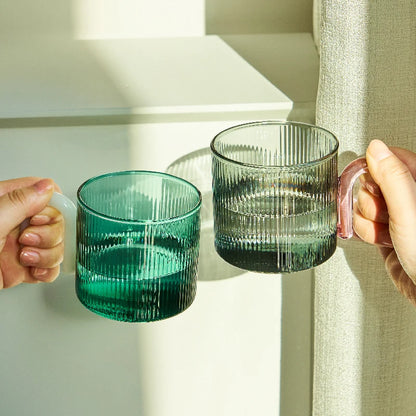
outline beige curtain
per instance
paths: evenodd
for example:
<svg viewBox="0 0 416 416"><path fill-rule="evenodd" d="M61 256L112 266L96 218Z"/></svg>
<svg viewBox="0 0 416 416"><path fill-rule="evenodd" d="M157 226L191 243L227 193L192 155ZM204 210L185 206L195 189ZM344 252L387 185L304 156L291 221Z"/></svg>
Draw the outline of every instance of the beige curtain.
<svg viewBox="0 0 416 416"><path fill-rule="evenodd" d="M416 416L416 309L398 293L389 279L376 249L362 243L349 241L340 245L334 257L315 271L315 329L313 395L313 415L320 416ZM377 137L389 144L403 147L416 151L416 0L315 0L314 11L315 26L314 31L320 54L320 80L317 104L317 124L333 131L340 139L340 168L357 155L363 154L370 140Z"/></svg>

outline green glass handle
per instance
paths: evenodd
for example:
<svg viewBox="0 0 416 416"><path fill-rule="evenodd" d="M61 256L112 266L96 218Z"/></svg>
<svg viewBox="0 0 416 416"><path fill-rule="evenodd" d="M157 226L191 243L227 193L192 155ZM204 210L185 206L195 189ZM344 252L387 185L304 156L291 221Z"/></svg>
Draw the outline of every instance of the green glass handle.
<svg viewBox="0 0 416 416"><path fill-rule="evenodd" d="M64 246L64 258L61 264L61 272L68 274L71 274L75 272L76 246L76 206L69 198L62 194L54 192L48 204L50 206L55 208L60 211L64 218L65 223ZM20 233L29 226L30 222L29 218L21 223L20 228Z"/></svg>
<svg viewBox="0 0 416 416"><path fill-rule="evenodd" d="M64 258L61 267L61 272L71 274L69 273L74 273L75 269L76 247L76 206L69 198L62 194L55 192L52 197L48 205L53 207L60 211L64 218L65 222L64 252Z"/></svg>

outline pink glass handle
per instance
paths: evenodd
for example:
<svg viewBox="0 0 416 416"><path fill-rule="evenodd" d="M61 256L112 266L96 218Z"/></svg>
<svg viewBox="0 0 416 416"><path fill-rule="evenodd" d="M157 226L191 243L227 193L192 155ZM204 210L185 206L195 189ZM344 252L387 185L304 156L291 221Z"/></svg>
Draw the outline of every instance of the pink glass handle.
<svg viewBox="0 0 416 416"><path fill-rule="evenodd" d="M340 239L349 239L354 235L353 228L352 214L353 208L353 187L356 180L361 174L369 172L365 158L359 158L347 165L341 174L338 180L338 217L337 234Z"/></svg>

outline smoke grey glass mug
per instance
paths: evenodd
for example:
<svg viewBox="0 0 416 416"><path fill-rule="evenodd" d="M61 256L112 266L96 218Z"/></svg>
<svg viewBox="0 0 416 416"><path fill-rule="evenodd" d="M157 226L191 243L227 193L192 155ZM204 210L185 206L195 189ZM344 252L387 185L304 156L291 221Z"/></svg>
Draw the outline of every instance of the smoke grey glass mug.
<svg viewBox="0 0 416 416"><path fill-rule="evenodd" d="M329 259L337 247L337 236L346 240L353 235L352 222L352 192L354 181L367 170L365 159L361 158L351 163L338 179L338 140L331 132L319 127L298 122L260 121L231 127L219 133L211 142L213 187L213 198L215 249L222 258L231 264L246 270L269 273L289 273L313 268Z"/></svg>
<svg viewBox="0 0 416 416"><path fill-rule="evenodd" d="M195 298L199 249L201 194L195 186L185 180L165 173L144 171L122 171L90 178L79 187L77 195L77 214L65 195L54 194L50 204L62 212L66 221L65 262L62 269L69 271L75 267L76 278L75 282L78 299L90 310L106 318L129 322L150 322L174 316L188 308ZM76 250L71 230L76 223Z"/></svg>

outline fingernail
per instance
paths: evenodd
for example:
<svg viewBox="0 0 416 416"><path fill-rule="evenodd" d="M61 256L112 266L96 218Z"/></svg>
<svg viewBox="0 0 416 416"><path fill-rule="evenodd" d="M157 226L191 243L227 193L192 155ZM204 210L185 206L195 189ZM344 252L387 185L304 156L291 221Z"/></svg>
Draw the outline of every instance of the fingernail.
<svg viewBox="0 0 416 416"><path fill-rule="evenodd" d="M391 240L387 241L380 241L378 244L379 246L388 248L392 248L394 247L391 241Z"/></svg>
<svg viewBox="0 0 416 416"><path fill-rule="evenodd" d="M45 215L34 215L30 220L30 224L33 225L42 225L49 224L51 220L49 216Z"/></svg>
<svg viewBox="0 0 416 416"><path fill-rule="evenodd" d="M41 195L50 192L52 189L53 191L54 186L51 180L49 179L42 179L33 185L37 193Z"/></svg>
<svg viewBox="0 0 416 416"><path fill-rule="evenodd" d="M369 192L375 196L379 196L378 197L382 195L381 191L378 185L373 182L365 182L364 186Z"/></svg>
<svg viewBox="0 0 416 416"><path fill-rule="evenodd" d="M392 155L392 153L388 147L389 146L385 145L382 141L375 139L377 140L372 140L370 144L368 149L370 154L376 161L380 161Z"/></svg>
<svg viewBox="0 0 416 416"><path fill-rule="evenodd" d="M21 244L32 245L39 245L41 241L41 239L39 235L34 233L27 232L27 233L22 234L19 239L19 241Z"/></svg>
<svg viewBox="0 0 416 416"><path fill-rule="evenodd" d="M33 268L31 272L34 277L40 277L46 275L48 273L48 269L42 268Z"/></svg>
<svg viewBox="0 0 416 416"><path fill-rule="evenodd" d="M20 256L20 260L22 264L22 265L27 266L34 265L38 263L40 259L40 257L38 253L34 251L29 250L25 250L21 252Z"/></svg>

